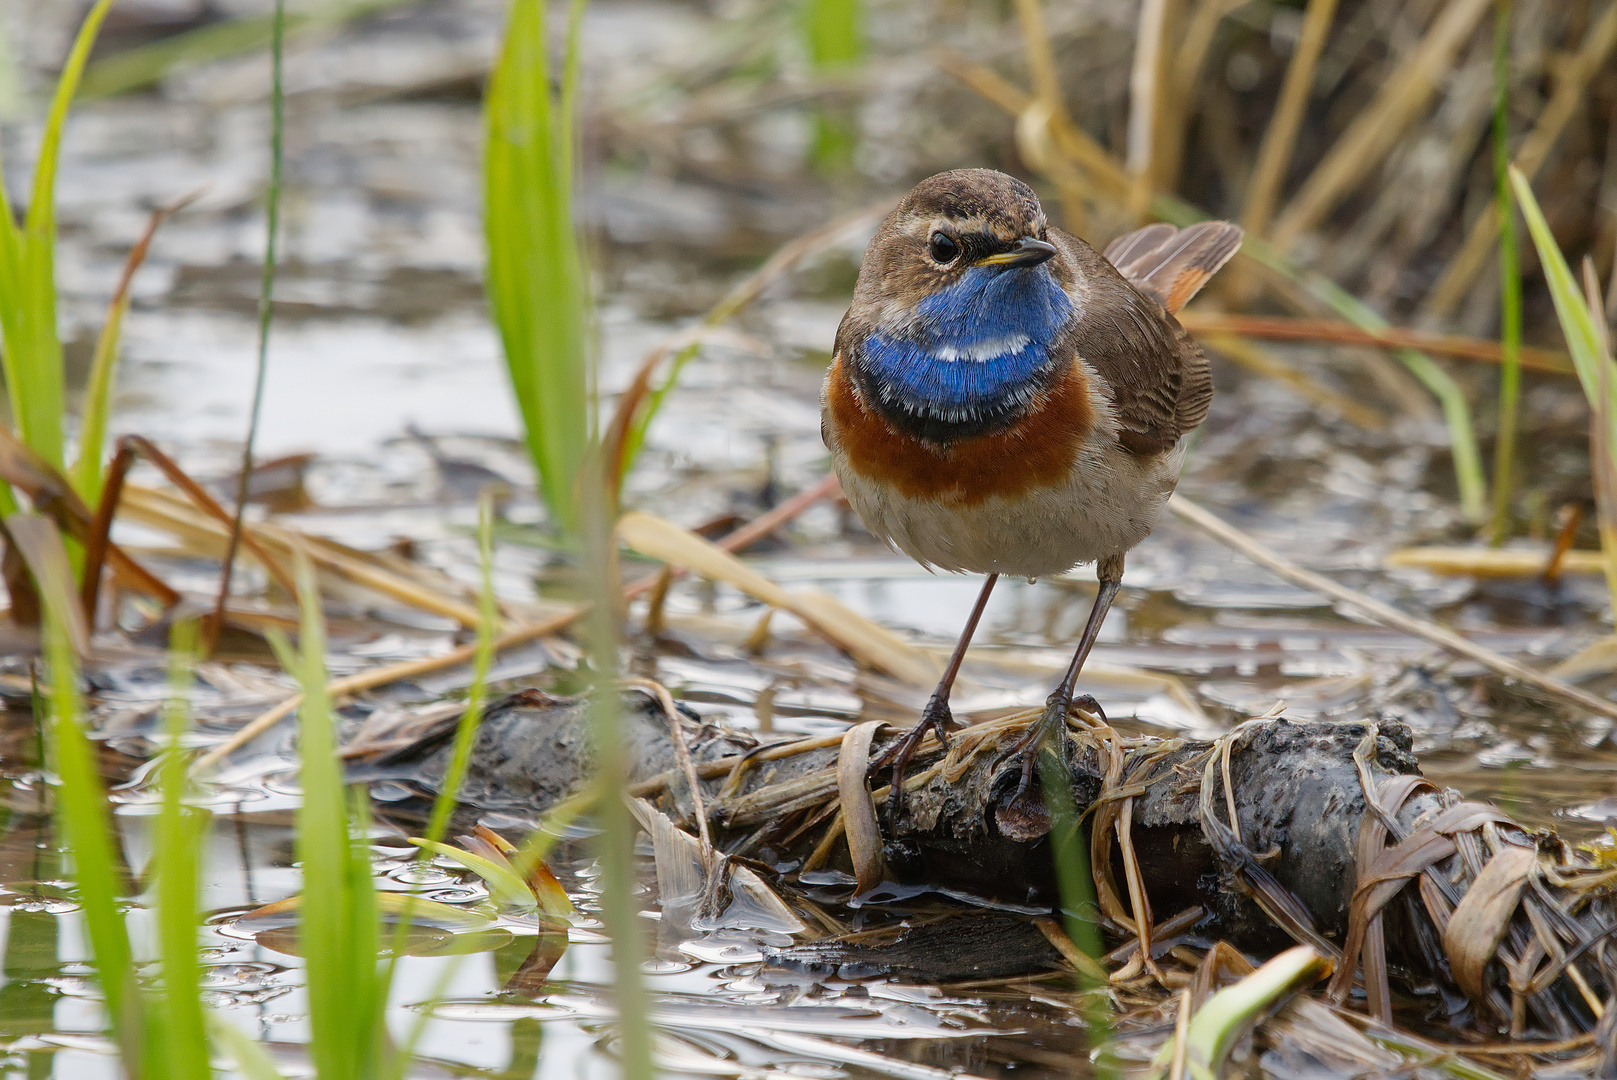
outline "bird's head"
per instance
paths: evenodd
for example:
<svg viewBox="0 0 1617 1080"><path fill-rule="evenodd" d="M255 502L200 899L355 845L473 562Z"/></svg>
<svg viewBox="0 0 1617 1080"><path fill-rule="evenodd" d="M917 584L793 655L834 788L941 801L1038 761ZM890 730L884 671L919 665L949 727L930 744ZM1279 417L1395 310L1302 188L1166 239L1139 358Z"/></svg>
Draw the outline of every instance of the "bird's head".
<svg viewBox="0 0 1617 1080"><path fill-rule="evenodd" d="M938 174L918 184L885 219L866 252L850 311L838 340L851 357L855 375L891 421L926 438L944 441L1001 426L1020 410L1052 376L1052 345L1074 311L1066 286L1076 272L1050 239L1044 213L1034 192L1020 180L989 169L963 169Z"/></svg>
<svg viewBox="0 0 1617 1080"><path fill-rule="evenodd" d="M866 254L854 302L873 308L874 321L894 330L912 323L928 300L943 294L957 295L964 304L978 294L992 294L1032 276L1049 279L1050 269L1044 265L1058 250L1048 240L1046 218L1035 193L1024 183L1006 174L986 169L958 169L934 175L914 187L881 225Z"/></svg>

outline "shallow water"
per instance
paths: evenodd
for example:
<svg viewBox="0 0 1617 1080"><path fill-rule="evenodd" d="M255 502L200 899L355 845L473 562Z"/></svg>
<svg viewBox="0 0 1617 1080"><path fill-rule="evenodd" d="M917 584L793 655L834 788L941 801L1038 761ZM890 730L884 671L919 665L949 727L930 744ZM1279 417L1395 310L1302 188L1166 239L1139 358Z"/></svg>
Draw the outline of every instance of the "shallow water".
<svg viewBox="0 0 1617 1080"><path fill-rule="evenodd" d="M312 453L305 486L315 505L284 520L368 549L408 540L418 558L471 581L473 497L492 470L520 493L532 484L478 284L481 250L475 80L494 39L500 3L458 0L398 12L296 47L289 61L287 228L260 456ZM1411 724L1429 775L1581 839L1617 815L1617 758L1608 723L1581 718L1405 637L1354 621L1168 519L1136 553L1083 687L1129 728L1210 736L1284 698L1290 716L1395 719ZM947 161L900 107L953 93L914 55L898 57L872 94L866 126L885 138L853 176L826 181L803 167L809 114L689 88L700 80L668 58L714 48L717 33L755 33L758 12L718 21L685 4L596 2L584 25L592 100L620 126L598 137L586 199L599 277L604 387L624 386L647 350L689 323L780 243L939 165L983 159L968 112ZM116 430L152 435L204 480L230 475L250 400L265 152L262 58L223 61L170 80L160 93L85 105L68 131L60 183L62 313L79 379L122 257L153 207L205 184L199 202L165 226L136 282L117 399ZM1390 549L1460 535L1440 427L1402 413L1372 432L1325 414L1287 388L1218 362L1219 393L1180 489L1290 556L1414 612L1444 619L1495 649L1548 665L1606 632L1607 597L1597 579L1490 584L1378 569ZM670 943L647 967L669 1071L697 1075L836 1077L1059 1076L1084 1068L1086 1037L1060 982L950 991L874 980L785 980L761 970L754 938ZM627 500L688 525L756 511L824 474L817 387L863 239L816 258L700 352L655 424ZM510 925L467 956L411 956L400 963L389 1022L401 1036L436 992L414 1076L608 1076L612 1051L606 947L586 921L546 981L523 992L502 989L535 947L532 928ZM116 1076L85 975L79 920L41 813L25 697L8 714L0 867L0 1076ZM669 635L655 648L637 644L633 664L715 719L778 731L832 732L853 718L912 716L927 692L871 676L781 615L761 656L742 648L760 609L732 589L685 582L669 597ZM307 1032L297 960L231 931L232 916L297 891L289 828L298 790L274 737L237 760L213 795L205 898L209 1003L268 1043L291 1075ZM976 596L977 580L932 575L873 543L848 515L821 505L750 562L777 582L820 587L854 609L930 644L945 648ZM1042 700L1086 614L1094 588L1083 570L1065 580L1003 583L991 603L954 712L987 717ZM339 613L331 666L338 672L447 648L453 626L369 601ZM125 777L143 748L142 718L164 690L148 659L118 661L96 701L108 735L107 772ZM1546 489L1579 484L1580 416L1570 384L1534 385L1535 447ZM64 17L46 4L0 3L19 56L57 56ZM1276 349L1339 391L1373 398L1375 384L1356 353ZM496 564L503 596L555 589L544 551L509 542ZM202 719L251 716L276 688L235 683L199 694ZM144 865L146 800L138 786L120 794L118 826L132 872ZM497 678L549 682L559 658L534 647L504 659ZM211 569L155 550L152 564L178 586L205 595ZM383 695L403 704L464 688L460 671ZM403 889L399 839L378 831L381 884ZM0 128L14 186L34 129ZM590 861L582 855L558 866L588 913ZM444 871L446 898L475 902L481 886ZM519 493L505 510L514 526L536 523L540 511ZM971 27L918 17L918 37ZM130 527L121 537L138 548L164 539Z"/></svg>

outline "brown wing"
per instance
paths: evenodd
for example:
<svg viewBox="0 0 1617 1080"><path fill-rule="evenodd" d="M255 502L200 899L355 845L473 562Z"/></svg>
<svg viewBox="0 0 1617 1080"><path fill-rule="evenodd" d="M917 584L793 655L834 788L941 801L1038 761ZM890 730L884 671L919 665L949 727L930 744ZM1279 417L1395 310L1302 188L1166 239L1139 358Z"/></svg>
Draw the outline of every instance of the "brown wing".
<svg viewBox="0 0 1617 1080"><path fill-rule="evenodd" d="M1171 313L1179 311L1238 250L1244 231L1232 223L1220 221L1206 221L1181 229L1159 222L1115 239L1105 250L1104 257L1136 288L1157 300Z"/></svg>
<svg viewBox="0 0 1617 1080"><path fill-rule="evenodd" d="M1053 228L1048 231L1085 295L1080 316L1067 328L1067 345L1107 382L1120 427L1119 443L1130 451L1144 456L1165 452L1204 420L1212 395L1211 375L1204 354L1158 299L1135 286L1083 241ZM1141 239L1136 257L1147 259L1163 237ZM1175 229L1164 225L1141 232Z"/></svg>

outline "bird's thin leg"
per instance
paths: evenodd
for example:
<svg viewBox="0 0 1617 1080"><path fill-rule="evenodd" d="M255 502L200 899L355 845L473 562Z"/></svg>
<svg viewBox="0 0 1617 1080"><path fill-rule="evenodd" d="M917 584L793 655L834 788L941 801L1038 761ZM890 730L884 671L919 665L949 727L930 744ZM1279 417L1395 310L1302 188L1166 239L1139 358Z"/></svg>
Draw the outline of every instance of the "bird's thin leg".
<svg viewBox="0 0 1617 1080"><path fill-rule="evenodd" d="M879 755L872 763L870 770L874 771L892 762L891 790L889 796L889 821L895 821L902 805L904 773L920 742L928 730L935 732L940 742L947 748L947 732L954 724L949 704L950 695L967 650L999 575L988 575L962 631L945 672L916 725Z"/></svg>
<svg viewBox="0 0 1617 1080"><path fill-rule="evenodd" d="M1100 586L1083 633L1072 660L1061 681L1049 697L1043 715L1007 753L1005 759L1021 755L1021 776L1013 801L1020 800L1030 786L1034 764L1046 741L1054 737L1065 759L1065 731L1068 714L1075 701L1073 696L1078 677L1097 638L1106 616L1120 587L1124 562L1122 555L1101 560L1096 568ZM1086 695L1076 703L1105 719L1105 714L1093 697Z"/></svg>

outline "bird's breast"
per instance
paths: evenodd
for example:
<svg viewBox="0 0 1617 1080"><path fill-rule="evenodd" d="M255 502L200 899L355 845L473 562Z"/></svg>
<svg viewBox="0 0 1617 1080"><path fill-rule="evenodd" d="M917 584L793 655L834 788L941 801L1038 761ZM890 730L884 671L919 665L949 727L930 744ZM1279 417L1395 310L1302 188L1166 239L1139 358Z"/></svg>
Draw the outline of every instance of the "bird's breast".
<svg viewBox="0 0 1617 1080"><path fill-rule="evenodd" d="M841 356L833 360L825 387L824 414L827 438L841 465L854 471L864 480L909 498L930 499L962 506L976 505L994 496L1013 497L1041 488L1065 484L1096 421L1097 410L1085 369L1074 359L1043 385L1014 420L989 434L942 443L920 439L895 428L863 395Z"/></svg>

